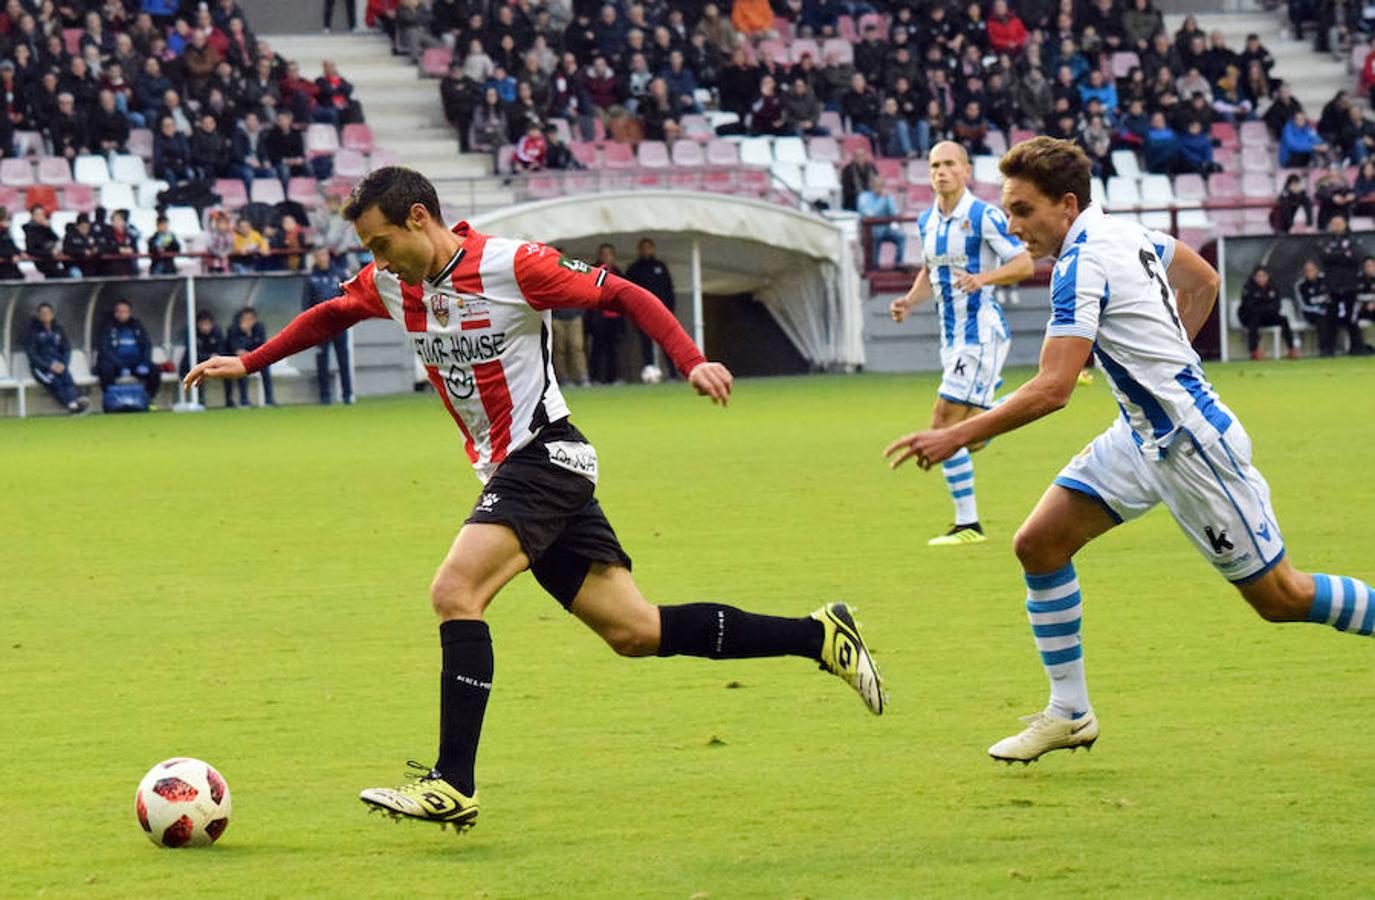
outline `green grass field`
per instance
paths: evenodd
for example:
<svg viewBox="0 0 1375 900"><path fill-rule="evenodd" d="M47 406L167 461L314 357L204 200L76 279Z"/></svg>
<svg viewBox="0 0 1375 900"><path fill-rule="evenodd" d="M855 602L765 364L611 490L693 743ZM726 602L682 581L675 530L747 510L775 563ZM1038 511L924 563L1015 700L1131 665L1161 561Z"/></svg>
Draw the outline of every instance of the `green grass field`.
<svg viewBox="0 0 1375 900"><path fill-rule="evenodd" d="M492 607L497 675L478 764L483 816L467 836L365 815L357 789L398 780L406 759L434 757L439 650L426 592L432 572L478 492L454 428L433 396L370 401L359 406L0 422L0 896L533 897L1261 896L1370 895L1375 645L1322 627L1265 625L1197 554L1161 509L1080 554L1089 683L1104 733L1092 754L1055 754L1030 768L995 765L983 751L1046 699L1009 538L1058 468L1116 415L1104 383L1080 389L1069 410L998 441L976 458L981 513L993 539L980 547L931 551L924 541L949 523L949 503L939 474L885 469L880 448L926 418L935 378L862 376L744 381L726 412L673 385L573 392L574 419L600 448L603 500L652 602L718 600L777 614L802 614L835 597L856 603L893 693L890 715L873 719L843 683L800 661L620 660L522 575ZM1372 364L1355 360L1213 366L1213 380L1250 430L1296 565L1373 579ZM149 765L172 755L203 756L227 775L236 813L222 842L207 851L161 851L148 843L133 817L132 791Z"/></svg>

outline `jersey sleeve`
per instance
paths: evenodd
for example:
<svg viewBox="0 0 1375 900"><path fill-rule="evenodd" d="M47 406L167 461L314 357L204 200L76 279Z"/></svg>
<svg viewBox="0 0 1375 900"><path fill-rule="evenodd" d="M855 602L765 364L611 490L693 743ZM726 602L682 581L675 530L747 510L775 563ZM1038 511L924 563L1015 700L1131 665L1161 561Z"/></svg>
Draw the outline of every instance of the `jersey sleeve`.
<svg viewBox="0 0 1375 900"><path fill-rule="evenodd" d="M1024 252L1024 246L1016 237L1010 234L1006 217L1001 210L991 204L986 207L982 224L982 238L994 251L1001 263L1005 263Z"/></svg>
<svg viewBox="0 0 1375 900"><path fill-rule="evenodd" d="M561 255L554 249L541 244L526 243L517 251L514 264L515 279L525 301L534 309L541 310L556 308L590 308L598 306L603 286L609 273L604 269L594 267L584 261Z"/></svg>
<svg viewBox="0 0 1375 900"><path fill-rule="evenodd" d="M1176 238L1162 231L1147 229L1147 236L1154 248L1156 253L1160 260L1164 269L1168 269L1173 259L1176 243Z"/></svg>
<svg viewBox="0 0 1375 900"><path fill-rule="evenodd" d="M1097 333L1100 311L1109 290L1105 269L1099 260L1081 253L1081 248L1077 246L1071 248L1057 263L1052 273L1051 286L1052 316L1046 332L1047 337L1077 337L1093 340Z"/></svg>
<svg viewBox="0 0 1375 900"><path fill-rule="evenodd" d="M297 315L284 329L257 349L246 354L241 358L248 373L260 371L272 363L336 337L353 325L366 319L390 317L376 289L374 280L375 268L371 263L342 286L342 295L314 306Z"/></svg>

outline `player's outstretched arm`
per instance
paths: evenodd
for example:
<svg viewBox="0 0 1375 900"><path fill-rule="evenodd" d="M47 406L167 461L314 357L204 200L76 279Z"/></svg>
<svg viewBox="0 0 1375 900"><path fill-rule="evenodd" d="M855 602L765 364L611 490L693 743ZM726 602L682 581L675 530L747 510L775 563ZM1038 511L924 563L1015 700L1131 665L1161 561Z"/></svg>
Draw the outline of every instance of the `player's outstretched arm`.
<svg viewBox="0 0 1375 900"><path fill-rule="evenodd" d="M957 279L957 287L969 294L989 285L1002 286L1018 284L1032 276L1035 271L1035 265L1028 251L1023 251L1002 265L985 273L970 274L966 272Z"/></svg>
<svg viewBox="0 0 1375 900"><path fill-rule="evenodd" d="M191 368L183 380L184 387L189 390L201 385L207 378L234 379L245 377L248 373L241 357L215 355Z"/></svg>
<svg viewBox="0 0 1375 900"><path fill-rule="evenodd" d="M1066 337L1047 337L1043 346L1038 373L995 408L965 420L953 427L909 434L894 441L884 450L892 469L913 458L921 468L927 469L951 457L962 447L978 444L998 435L1014 430L1064 407L1072 394L1079 374L1088 358L1093 344L1088 338Z"/></svg>
<svg viewBox="0 0 1375 900"><path fill-rule="evenodd" d="M904 321L911 309L931 298L932 292L929 270L924 266L918 273L909 291L904 295L893 300L890 304L890 315L894 321L900 323Z"/></svg>
<svg viewBox="0 0 1375 900"><path fill-rule="evenodd" d="M1192 341L1211 315L1216 303L1221 279L1215 269L1197 253L1182 242L1176 241L1174 252L1166 273L1169 281L1175 292L1180 320L1186 331L1188 338Z"/></svg>

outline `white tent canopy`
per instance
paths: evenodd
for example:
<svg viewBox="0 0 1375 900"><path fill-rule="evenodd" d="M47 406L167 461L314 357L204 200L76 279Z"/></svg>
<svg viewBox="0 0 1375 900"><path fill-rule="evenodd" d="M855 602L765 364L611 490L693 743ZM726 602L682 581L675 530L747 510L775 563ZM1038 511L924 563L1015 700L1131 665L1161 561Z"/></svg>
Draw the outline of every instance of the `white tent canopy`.
<svg viewBox="0 0 1375 900"><path fill-rule="evenodd" d="M637 240L647 236L656 242L659 257L669 265L679 289L692 291L694 328L701 343L701 295L752 293L770 312L800 353L816 368L847 369L863 365L862 317L859 282L849 241L839 226L818 216L751 199L693 192L637 191L574 196L519 205L473 216L472 225L483 232L557 245L569 254L595 260L596 245L604 241L617 245L622 266L632 261Z"/></svg>

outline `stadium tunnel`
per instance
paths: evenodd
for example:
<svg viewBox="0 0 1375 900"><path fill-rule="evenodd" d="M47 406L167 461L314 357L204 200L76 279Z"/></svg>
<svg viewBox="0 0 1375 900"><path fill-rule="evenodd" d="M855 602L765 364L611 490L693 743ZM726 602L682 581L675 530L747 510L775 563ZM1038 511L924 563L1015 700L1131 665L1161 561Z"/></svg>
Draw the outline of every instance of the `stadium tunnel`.
<svg viewBox="0 0 1375 900"><path fill-rule="evenodd" d="M677 314L701 347L742 374L782 374L799 371L852 371L864 364L861 293L852 244L841 226L815 215L747 198L677 191L637 191L574 196L526 203L472 216L471 223L480 231L556 245L567 255L594 261L600 242L615 244L622 270L634 259L637 242L645 236L655 241L658 257L670 267L678 297Z"/></svg>

